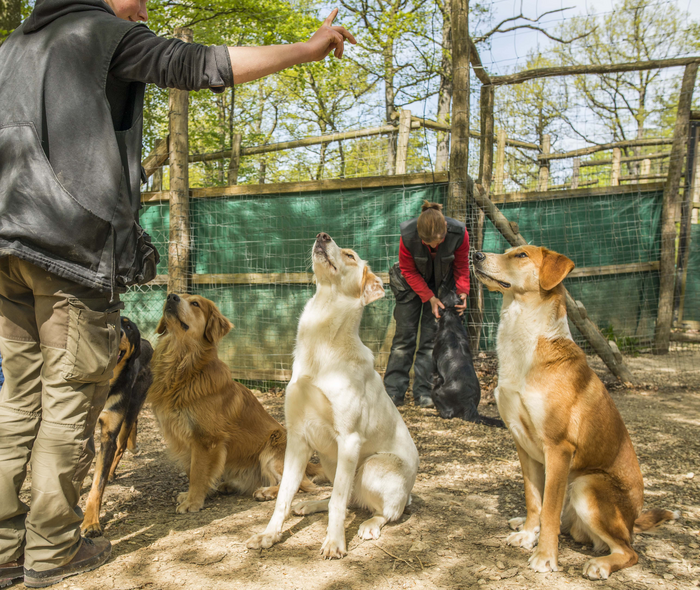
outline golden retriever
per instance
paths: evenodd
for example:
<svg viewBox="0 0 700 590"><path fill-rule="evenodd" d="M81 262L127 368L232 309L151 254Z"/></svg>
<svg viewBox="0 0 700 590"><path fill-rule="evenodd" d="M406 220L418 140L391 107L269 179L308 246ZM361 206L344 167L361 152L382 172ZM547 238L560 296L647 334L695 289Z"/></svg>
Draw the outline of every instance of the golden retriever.
<svg viewBox="0 0 700 590"><path fill-rule="evenodd" d="M573 341L567 321L565 291L562 282L575 266L566 256L541 247L520 246L499 254L477 252L474 256L476 277L489 289L503 294L497 341L499 380L495 394L500 414L513 436L523 472L527 517L510 520L511 529L523 529L508 536L507 544L535 550L529 560L531 568L539 572L558 571L558 535L561 528L582 544L593 544L597 551L608 549L611 554L589 560L582 571L589 579L607 579L611 572L634 565L639 558L631 546L633 532L648 529L666 520L677 518L679 514L659 509L643 512L643 479L630 436L610 395L596 374L589 367L584 353Z"/></svg>
<svg viewBox="0 0 700 590"><path fill-rule="evenodd" d="M268 414L250 390L233 380L228 367L218 358L217 345L233 326L212 301L198 295L179 295L171 293L167 298L157 332L160 336L154 351L152 362L153 383L148 392L148 397L168 447L178 462L185 468L189 481L189 490L178 495L177 513L196 512L202 508L207 495L219 481L218 490L224 493L253 494L257 500L275 499L282 476L287 435L285 429ZM300 482L303 492L317 489L305 475L314 477L323 474L320 466L309 463Z"/></svg>
<svg viewBox="0 0 700 590"><path fill-rule="evenodd" d="M324 558L340 558L347 554L344 523L348 503L369 509L373 516L359 526L358 536L365 539L377 539L384 524L399 519L410 502L419 462L418 452L409 432L398 411L386 393L380 376L375 370L372 352L360 341L359 328L364 307L385 295L382 282L353 250L339 248L327 233L319 233L312 249L313 268L316 281L316 294L306 305L299 322L292 375L286 391L285 412L289 433L283 477L273 516L264 533L252 536L247 542L248 548L267 548L280 541L283 523L291 511L291 502L304 474L304 466L315 449L318 453L324 471L334 484L330 500L304 502L294 507L295 514L303 515L325 510L329 512L327 534L320 550Z"/></svg>

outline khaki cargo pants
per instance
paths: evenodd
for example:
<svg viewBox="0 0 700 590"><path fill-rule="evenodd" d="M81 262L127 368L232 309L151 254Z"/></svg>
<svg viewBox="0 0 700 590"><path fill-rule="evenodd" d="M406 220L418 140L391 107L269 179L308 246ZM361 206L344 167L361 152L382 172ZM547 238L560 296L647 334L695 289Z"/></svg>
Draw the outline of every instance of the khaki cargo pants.
<svg viewBox="0 0 700 590"><path fill-rule="evenodd" d="M66 565L78 550L82 512L78 506L81 486L94 455L93 430L108 393L108 382L117 359L119 315L118 304L107 295L58 276L13 256L0 257L0 350L5 381L0 394L0 565L25 555L25 568L41 571ZM28 507L18 496L31 458L31 493Z"/></svg>

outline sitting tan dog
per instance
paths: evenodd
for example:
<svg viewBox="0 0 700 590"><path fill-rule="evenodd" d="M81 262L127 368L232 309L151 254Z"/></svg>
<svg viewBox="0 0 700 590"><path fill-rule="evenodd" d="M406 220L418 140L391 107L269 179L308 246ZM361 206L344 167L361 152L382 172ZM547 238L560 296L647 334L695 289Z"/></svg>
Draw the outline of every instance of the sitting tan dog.
<svg viewBox="0 0 700 590"><path fill-rule="evenodd" d="M678 516L670 511L657 509L641 513L643 502L643 479L630 438L619 412L602 382L589 367L584 353L573 341L568 325L563 280L575 266L567 257L541 247L521 246L499 254L474 253L476 276L489 290L501 292L503 297L497 341L499 364L499 381L495 395L500 414L514 438L523 473L527 514L522 530L508 536L508 544L531 549L537 542L537 547L529 561L532 569L539 572L558 571L558 535L561 528L582 544L593 544L597 551L610 549L609 555L592 559L585 564L583 574L590 579L607 579L611 572L634 565L639 558L631 546L632 534ZM513 529L522 524L522 519L513 519L510 524Z"/></svg>
<svg viewBox="0 0 700 590"><path fill-rule="evenodd" d="M320 552L326 558L340 558L347 554L344 523L348 503L369 509L373 516L359 526L358 536L365 539L377 539L384 524L399 518L408 504L418 469L418 453L410 434L397 409L386 394L381 377L375 370L372 352L360 341L359 328L364 306L384 296L383 284L353 250L339 248L328 234L320 233L312 249L313 267L317 285L316 294L307 304L299 321L292 376L286 391L285 413L288 436L283 475L274 513L264 533L252 536L247 542L248 548L267 548L281 540L282 526L291 509L291 503L304 473L304 467L313 451L317 451L325 473L334 484L330 500L302 503L293 509L298 516L324 510L329 510L328 531Z"/></svg>

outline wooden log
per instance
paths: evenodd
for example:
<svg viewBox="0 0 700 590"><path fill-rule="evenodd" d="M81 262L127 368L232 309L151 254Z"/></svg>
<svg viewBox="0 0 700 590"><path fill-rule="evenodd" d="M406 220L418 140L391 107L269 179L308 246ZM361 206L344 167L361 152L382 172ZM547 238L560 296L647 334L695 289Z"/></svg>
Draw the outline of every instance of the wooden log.
<svg viewBox="0 0 700 590"><path fill-rule="evenodd" d="M540 158L541 160L539 171L538 186L538 190L543 192L548 190L549 170L549 164L548 160ZM550 152L550 135L546 134L543 136L542 147L542 155L548 155Z"/></svg>
<svg viewBox="0 0 700 590"><path fill-rule="evenodd" d="M518 84L533 79L549 77L567 76L589 74L600 74L641 71L653 69L663 69L673 67L680 67L700 63L700 56L691 57L631 62L619 64L599 64L589 65L559 66L544 68L537 68L513 74L501 76L491 76L491 84L496 85Z"/></svg>
<svg viewBox="0 0 700 590"><path fill-rule="evenodd" d="M496 156L494 180L494 194L500 194L504 192L505 159L505 155L506 133L504 129L499 129L497 133L497 139Z"/></svg>
<svg viewBox="0 0 700 590"><path fill-rule="evenodd" d="M468 27L469 0L452 0L451 14L452 32L452 45L453 98L451 122L450 166L449 171L450 176L445 213L449 216L461 221L466 220L466 206L471 180L468 175L469 150L470 72L469 32Z"/></svg>
<svg viewBox="0 0 700 590"><path fill-rule="evenodd" d="M675 268L675 244L676 234L675 219L685 148L687 143L690 111L694 86L698 68L698 63L690 63L685 69L681 87L667 180L664 191L661 225L661 247L659 297L653 349L653 354L667 354L669 349L669 337L672 323Z"/></svg>
<svg viewBox="0 0 700 590"><path fill-rule="evenodd" d="M170 155L170 199L168 263L169 274L168 291L172 293L188 293L188 284L190 243L188 156L189 152L188 135L188 108L189 92L185 90L170 89L169 96ZM189 43L193 42L193 32L186 28L176 28L174 37Z"/></svg>
<svg viewBox="0 0 700 590"><path fill-rule="evenodd" d="M405 109L400 112L399 125L395 171L395 175L402 175L406 174L408 153L409 137L411 126L411 111Z"/></svg>
<svg viewBox="0 0 700 590"><path fill-rule="evenodd" d="M589 155L597 152L610 150L614 148L639 147L661 145L668 145L672 143L673 138L651 138L647 139L639 139L620 141L583 148L566 152L552 153L547 154L542 153L537 156L538 160L550 160L571 158L581 156ZM599 165L598 163L589 165Z"/></svg>
<svg viewBox="0 0 700 590"><path fill-rule="evenodd" d="M588 318L582 316L576 303L567 290L566 293L567 313L572 322L615 376L624 383L633 383L633 378L624 361L617 361L605 338L594 323ZM477 184L474 191L474 198L497 229L512 246L527 245L526 240L519 234L513 232L508 220L490 199L487 188Z"/></svg>
<svg viewBox="0 0 700 590"><path fill-rule="evenodd" d="M671 332L669 336L670 337L670 341L677 342L696 343L700 343L700 333Z"/></svg>
<svg viewBox="0 0 700 590"><path fill-rule="evenodd" d="M571 184L570 185L571 189L575 189L579 188L580 163L580 158L573 158L573 168Z"/></svg>
<svg viewBox="0 0 700 590"><path fill-rule="evenodd" d="M155 171L152 176L153 178L151 186L151 190L154 192L158 192L162 190L163 168L159 167Z"/></svg>
<svg viewBox="0 0 700 590"><path fill-rule="evenodd" d="M638 181L642 180L646 181L653 180L666 179L668 174L641 174L637 175L631 174L633 175L628 175L620 176L619 179L621 181ZM680 178L682 178L686 175L682 174Z"/></svg>
<svg viewBox="0 0 700 590"><path fill-rule="evenodd" d="M238 180L238 174L240 165L241 153L241 147L242 135L239 133L235 133L232 138L232 148L228 171L228 186L236 185Z"/></svg>
<svg viewBox="0 0 700 590"><path fill-rule="evenodd" d="M642 160L640 171L640 176L643 178L640 178L641 182L645 184L649 182L649 179L651 167L651 158L646 158Z"/></svg>
<svg viewBox="0 0 700 590"><path fill-rule="evenodd" d="M621 170L621 152L620 148L616 147L613 150L612 162L610 184L612 186L619 186Z"/></svg>
<svg viewBox="0 0 700 590"><path fill-rule="evenodd" d="M167 161L169 157L169 136L167 137L156 140L156 142L153 150L142 162L142 166L144 169L146 176L149 177L162 167Z"/></svg>
<svg viewBox="0 0 700 590"><path fill-rule="evenodd" d="M661 159L669 157L670 152L662 152L658 153L646 154L638 156L627 156L621 157L620 161L623 163L632 162L648 159L650 160L655 159ZM612 159L607 159L605 160L592 160L581 162L580 167L600 166L612 164Z"/></svg>
<svg viewBox="0 0 700 590"><path fill-rule="evenodd" d="M482 64L478 51L471 37L469 37L470 60L474 72L477 78L483 85L491 86L491 80L489 75Z"/></svg>

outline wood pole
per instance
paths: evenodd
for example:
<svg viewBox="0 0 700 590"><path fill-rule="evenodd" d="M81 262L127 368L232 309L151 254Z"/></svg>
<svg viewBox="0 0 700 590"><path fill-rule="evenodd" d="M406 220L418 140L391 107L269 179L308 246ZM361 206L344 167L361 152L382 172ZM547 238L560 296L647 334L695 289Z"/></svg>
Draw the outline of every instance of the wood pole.
<svg viewBox="0 0 700 590"><path fill-rule="evenodd" d="M640 177L649 176L651 168L651 159L645 157L642 161L640 172ZM639 181L642 183L648 183L650 179L643 179Z"/></svg>
<svg viewBox="0 0 700 590"><path fill-rule="evenodd" d="M237 184L239 168L240 166L242 134L237 133L232 136L232 148L228 171L228 184L229 186Z"/></svg>
<svg viewBox="0 0 700 590"><path fill-rule="evenodd" d="M627 140L596 145L565 152L550 153L546 154L542 153L537 156L537 160L547 160L564 159L588 155L601 151L606 151L614 148L637 147L663 145L669 145L673 142L673 138L648 138L642 139ZM606 163L611 163L611 161L596 161L586 163L586 165L593 165L598 166ZM631 158L634 159L642 159L640 158Z"/></svg>
<svg viewBox="0 0 700 590"><path fill-rule="evenodd" d="M395 170L395 175L401 175L406 174L408 151L409 137L411 126L411 111L405 109L400 111L396 159Z"/></svg>
<svg viewBox="0 0 700 590"><path fill-rule="evenodd" d="M674 300L674 313L673 322L676 326L682 319L684 304L685 288L687 276L687 269L691 245L691 233L693 185L697 183L696 175L690 171L696 171L700 158L698 151L700 147L700 122L692 121L690 125L690 131L688 135L688 144L686 164L686 170L683 199L681 203L681 210L680 231L678 243Z"/></svg>
<svg viewBox="0 0 700 590"><path fill-rule="evenodd" d="M580 158L573 158L573 168L571 185L571 189L576 189L579 187L580 171Z"/></svg>
<svg viewBox="0 0 700 590"><path fill-rule="evenodd" d="M611 173L611 178L610 182L611 186L619 186L620 181L621 167L621 152L620 148L615 147L617 148L613 148L612 160Z"/></svg>
<svg viewBox="0 0 700 590"><path fill-rule="evenodd" d="M683 158L688 136L689 121L693 90L697 74L698 66L696 62L686 66L681 86L677 116L674 132L667 180L664 190L661 229L660 281L657 317L652 353L657 354L667 354L669 349L669 338L672 324L675 269L675 248L676 230L675 219L681 175L683 168Z"/></svg>
<svg viewBox="0 0 700 590"><path fill-rule="evenodd" d="M469 137L470 58L468 22L469 0L452 0L452 9L451 14L453 46L452 50L453 100L451 123L450 163L448 192L445 214L461 221L466 219L466 204L471 180L468 175Z"/></svg>
<svg viewBox="0 0 700 590"><path fill-rule="evenodd" d="M480 152L479 183L484 186L490 186L492 177L494 144L494 111L495 87L488 85L482 85L480 92L480 129L481 133ZM470 282L470 290L467 309L468 317L467 326L471 350L474 355L479 351L481 334L483 322L484 302L483 286L477 279ZM479 251L483 249L485 213L482 208L477 206L472 196L470 207L473 212L469 217L471 221L469 229L471 251Z"/></svg>
<svg viewBox="0 0 700 590"><path fill-rule="evenodd" d="M622 358L616 358L608 342L593 322L589 319L581 302L576 302L565 289L568 316L579 331L589 343L604 363L619 380L625 383L633 383L632 374ZM488 189L480 185L476 185L474 192L474 198L477 203L484 211L496 228L512 246L526 245L527 241L523 237L489 198Z"/></svg>
<svg viewBox="0 0 700 590"><path fill-rule="evenodd" d="M163 191L162 185L163 175L163 168L159 166L155 171L153 175L152 185L151 190L155 192Z"/></svg>
<svg viewBox="0 0 700 590"><path fill-rule="evenodd" d="M144 169L146 176L149 177L159 169L168 161L169 155L169 137L157 139L153 150L142 162L142 166Z"/></svg>
<svg viewBox="0 0 700 590"><path fill-rule="evenodd" d="M538 191L548 191L549 169L549 160L546 159L541 161L540 165L538 183ZM543 137L541 150L543 155L548 155L550 152L550 135L546 134Z"/></svg>
<svg viewBox="0 0 700 590"><path fill-rule="evenodd" d="M496 157L494 181L494 188L493 190L494 194L502 194L504 190L505 162L506 133L504 129L499 129L497 133L497 142Z"/></svg>
<svg viewBox="0 0 700 590"><path fill-rule="evenodd" d="M168 271L169 275L168 293L188 293L188 283L190 243L188 159L189 155L188 134L188 107L189 91L172 89L169 92L169 114L170 136L169 156L170 162L170 218ZM176 28L174 37L189 43L193 41L192 29L184 28Z"/></svg>

